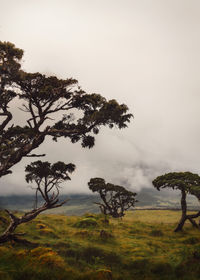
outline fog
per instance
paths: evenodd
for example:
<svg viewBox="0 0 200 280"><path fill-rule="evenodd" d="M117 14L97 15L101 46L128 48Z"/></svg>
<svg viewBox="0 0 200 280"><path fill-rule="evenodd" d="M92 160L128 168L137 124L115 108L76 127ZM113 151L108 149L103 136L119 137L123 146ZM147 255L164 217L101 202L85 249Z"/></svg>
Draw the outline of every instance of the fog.
<svg viewBox="0 0 200 280"><path fill-rule="evenodd" d="M71 177L71 181L63 185L63 193L80 193L88 192L87 182L93 177L103 177L107 181L122 185L132 190L138 191L145 187L152 187L152 179L159 175L172 171L184 171L199 172L200 115L199 105L200 101L200 81L199 76L200 54L200 39L199 35L200 25L200 2L196 0L103 0L99 1L91 0L42 0L38 1L28 0L0 0L1 7L0 30L0 40L13 42L17 47L24 49L23 68L27 71L34 72L38 71L50 75L56 75L62 78L72 77L78 80L81 87L89 93L99 93L109 99L115 99L128 105L130 112L135 115L127 129L120 130L103 128L97 136L95 147L89 150L81 148L80 144L71 144L68 140L60 139L57 144L49 138L35 151L48 154L43 160L54 162L60 160L76 164L76 170ZM3 177L0 183L0 195L11 194L32 193L24 180L24 166L31 160L25 159L12 168L14 174ZM19 103L12 105L15 113L15 122L20 121L24 118L18 109Z"/></svg>

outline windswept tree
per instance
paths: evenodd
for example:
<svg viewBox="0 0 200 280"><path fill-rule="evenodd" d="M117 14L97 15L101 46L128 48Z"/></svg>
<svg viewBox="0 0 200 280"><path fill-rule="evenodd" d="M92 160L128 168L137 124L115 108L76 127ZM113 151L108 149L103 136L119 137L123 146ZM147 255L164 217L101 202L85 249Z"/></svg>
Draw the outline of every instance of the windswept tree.
<svg viewBox="0 0 200 280"><path fill-rule="evenodd" d="M180 220L177 226L174 231L176 232L181 231L184 225L187 220L190 221L193 226L198 227L198 226L194 219L200 216L200 212L199 210L196 214L192 214L188 215L187 212L187 204L186 200L187 194L189 194L194 195L199 201L200 199L200 177L198 174L194 174L190 172L172 172L174 173L169 173L158 177L152 182L154 187L158 190L160 191L162 189L169 188L175 190L180 190L181 192L181 205L182 215Z"/></svg>
<svg viewBox="0 0 200 280"><path fill-rule="evenodd" d="M88 184L89 185L89 189L93 192L97 192L100 196L101 200L101 202L96 202L97 205L99 205L101 211L105 216L109 215L115 218L123 217L125 215L125 211L126 211L132 207L134 207L135 203L137 200L135 199L136 193L134 193L125 189L124 187L116 185L110 183L106 183L104 179L100 178L91 178Z"/></svg>
<svg viewBox="0 0 200 280"><path fill-rule="evenodd" d="M48 162L36 161L26 166L26 182L33 184L32 189L36 190L35 191L35 206L33 210L27 212L20 217L18 217L12 213L10 211L6 210L10 218L10 223L8 227L5 231L0 237L0 243L3 243L12 240L20 242L19 234L14 233L15 230L20 224L29 222L38 216L42 212L46 210L55 208L60 207L67 202L67 200L59 201L59 196L61 184L68 180L70 180L69 173L72 173L75 169L75 165L70 163L71 164L66 164L60 161L53 164L51 164ZM42 205L38 205L38 199L39 195L42 199L43 203Z"/></svg>
<svg viewBox="0 0 200 280"><path fill-rule="evenodd" d="M121 105L115 100L107 100L99 94L88 94L79 87L76 79L59 79L54 76L47 76L40 73L27 73L21 69L21 60L23 56L23 51L17 48L12 44L8 42L0 42L0 177L10 173L12 166L20 162L23 157L32 156L38 156L30 153L45 141L46 137L51 137L55 141L62 137L69 139L73 143L80 141L83 147L93 148L95 141L95 135L99 133L100 128L103 126L123 128L127 127L127 123L131 120L132 114L127 113L128 107L122 103ZM14 101L18 102L21 101L21 110L24 111L24 125L17 123L14 113L10 106Z"/></svg>

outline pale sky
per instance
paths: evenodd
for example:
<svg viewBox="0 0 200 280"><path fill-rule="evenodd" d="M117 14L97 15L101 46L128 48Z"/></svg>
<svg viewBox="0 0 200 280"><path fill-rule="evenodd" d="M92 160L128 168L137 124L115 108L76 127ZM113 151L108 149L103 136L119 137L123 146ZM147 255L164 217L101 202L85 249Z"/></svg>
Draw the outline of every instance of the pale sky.
<svg viewBox="0 0 200 280"><path fill-rule="evenodd" d="M200 70L200 0L194 0L17 0L0 0L1 13L0 22L0 40L13 42L17 47L24 49L23 69L30 72L39 72L56 75L62 78L72 77L78 80L81 87L89 93L99 93L109 99L115 99L128 105L130 112L134 114L134 118L128 128L120 131L103 129L96 139L96 145L92 150L82 149L79 144L73 144L63 139L56 144L49 140L40 147L39 152L46 152L48 156L42 160L71 162L77 165L76 171L72 176L72 181L63 187L64 192L88 192L87 182L93 177L102 177L111 182L117 183L136 191L144 187L152 187L151 182L156 176L172 171L189 171L199 173L200 123ZM13 175L5 176L0 183L0 194L25 193L30 192L24 180L24 165L29 162L24 160L13 168ZM14 107L17 121L21 116L18 109Z"/></svg>

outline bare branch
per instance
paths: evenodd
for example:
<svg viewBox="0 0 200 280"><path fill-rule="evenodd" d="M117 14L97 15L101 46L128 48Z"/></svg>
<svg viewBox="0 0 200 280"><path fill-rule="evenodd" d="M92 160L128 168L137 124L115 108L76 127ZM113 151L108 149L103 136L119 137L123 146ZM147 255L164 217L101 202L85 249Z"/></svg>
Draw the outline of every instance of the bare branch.
<svg viewBox="0 0 200 280"><path fill-rule="evenodd" d="M47 155L45 154L30 154L28 155L24 156L26 157L43 157Z"/></svg>

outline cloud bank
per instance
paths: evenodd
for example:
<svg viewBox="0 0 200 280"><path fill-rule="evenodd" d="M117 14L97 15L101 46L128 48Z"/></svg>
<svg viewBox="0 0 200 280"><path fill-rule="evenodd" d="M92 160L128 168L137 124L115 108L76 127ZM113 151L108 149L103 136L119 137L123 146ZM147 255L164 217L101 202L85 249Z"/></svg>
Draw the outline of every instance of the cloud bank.
<svg viewBox="0 0 200 280"><path fill-rule="evenodd" d="M121 103L126 103L134 115L134 119L127 129L119 131L104 128L97 137L95 147L90 150L82 149L79 144L72 144L62 139L57 144L48 139L36 152L48 153L45 159L54 162L58 160L75 163L77 167L76 172L71 176L72 180L63 187L63 192L70 193L88 192L87 183L91 177L103 177L108 181L123 185L128 188L137 191L144 187L152 187L151 182L158 175L172 171L186 171L199 172L200 114L199 108L200 98L199 68L200 60L200 39L198 35L200 26L199 10L200 6L199 1L173 0L166 1L160 0L141 1L137 0L112 0L108 1L80 0L52 0L30 1L20 0L16 2L9 0L1 0L2 15L0 19L0 35L2 41L10 41L25 50L23 68L27 71L33 72L38 71L48 74L54 74L62 78L71 77L77 78L82 88L90 93L94 92L102 94L108 99L115 98ZM13 174L2 178L0 182L0 194L18 194L31 192L24 180L24 167L28 162L27 158L13 168ZM14 104L13 109L16 113L16 120L22 121L23 117L18 108L18 104Z"/></svg>

